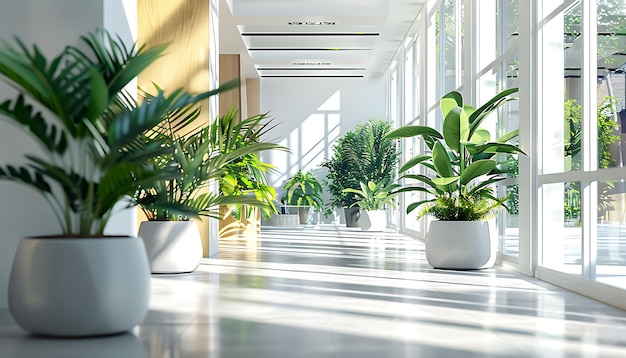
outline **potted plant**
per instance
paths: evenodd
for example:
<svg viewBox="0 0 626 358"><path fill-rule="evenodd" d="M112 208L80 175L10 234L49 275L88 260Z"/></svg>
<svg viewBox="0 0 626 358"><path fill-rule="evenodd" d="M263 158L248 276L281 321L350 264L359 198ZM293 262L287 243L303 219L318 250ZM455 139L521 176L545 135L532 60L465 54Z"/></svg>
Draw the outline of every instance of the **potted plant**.
<svg viewBox="0 0 626 358"><path fill-rule="evenodd" d="M315 177L311 171L304 172L300 170L288 180L284 187L286 194L283 199L283 202L287 205L291 205L298 206L299 222L301 224L306 224L311 206L316 211L321 211L323 207L323 201L322 197L323 189L320 182Z"/></svg>
<svg viewBox="0 0 626 358"><path fill-rule="evenodd" d="M444 119L442 133L432 128L424 126L405 126L388 133L387 138L423 137L430 153L418 155L409 160L400 168L400 172L406 172L418 165L422 165L432 176L410 173L402 175L404 179L416 180L424 185L418 186L408 186L401 188L398 192L409 192L414 191L428 194L428 198L410 204L407 208L407 214L422 206L417 218L430 214L439 220L431 222L426 238L426 253L428 261L434 268L461 269L476 269L490 267L495 261L495 247L490 240L488 224L484 220L489 218L497 209L508 209L505 203L509 196L498 198L494 193L492 185L504 179L505 170L500 166L496 155L500 153L509 154L523 153L517 145L508 142L518 136L518 130L511 131L492 142L488 131L480 127L484 119L505 103L511 100L510 95L518 91L516 87L499 93L478 109L464 103L461 94L455 91L446 94L440 101L440 108Z"/></svg>
<svg viewBox="0 0 626 358"><path fill-rule="evenodd" d="M389 205L395 209L395 197L399 194L391 192L400 186L397 184L386 185L386 180L384 179L376 183L370 181L366 184L360 181L360 190L349 188L343 191L356 194L357 200L354 205L358 206L365 212L365 218L361 219L361 229L364 231L384 231L387 226L387 218L385 206Z"/></svg>
<svg viewBox="0 0 626 358"><path fill-rule="evenodd" d="M219 146L233 141L240 136L257 136L257 132L263 129L265 116L256 116L240 121L235 112L229 111L224 116L183 135L174 131L178 126L179 118L169 117L156 128L152 136L147 138L148 142L160 137L173 138L171 143L173 151L157 158L153 164L158 171L168 167L176 168L178 176L174 178L165 178L141 189L138 193L136 201L149 220L140 224L139 235L145 244L152 273L185 273L194 271L199 265L202 255L202 246L199 229L193 219L198 219L202 216L222 219L219 209L220 205L238 205L243 204L265 208L268 204L242 192L225 196L210 190L210 185L224 175L226 166L237 161L242 157L267 150L284 148L276 144L258 141L250 142L225 153ZM200 114L198 107L190 116L185 116L185 120L192 121Z"/></svg>
<svg viewBox="0 0 626 358"><path fill-rule="evenodd" d="M220 195L227 196L235 196L246 195L254 197L264 205L251 206L244 204L222 205L220 211L224 218L220 223L220 237L235 235L251 232L259 234L261 216L266 218L277 211L275 204L276 194L275 188L267 183L265 174L275 170L273 165L261 161L260 156L255 153L248 153L224 165L223 172L218 181ZM268 118L268 113L254 115L250 120L260 123L255 130L246 132L232 137L230 141L223 141L219 143L219 152L224 154L239 150L239 148L246 147L253 143L259 143L264 135L273 128L270 121L261 121ZM235 121L224 121L218 128L223 136L227 133L232 132ZM233 106L223 119L237 116L237 111ZM279 147L283 150L287 148Z"/></svg>
<svg viewBox="0 0 626 358"><path fill-rule="evenodd" d="M398 154L396 142L385 137L392 130L392 123L374 118L365 123L357 125L354 130L341 137L333 147L333 156L320 165L328 169L326 184L331 195L331 199L325 209L325 215L330 215L335 208L344 208L347 226L355 227L359 226L358 220L360 215L359 209L352 206L357 200L354 193L344 192L345 188L359 189L361 181L366 182L372 181L376 183L384 179L390 184L394 179Z"/></svg>
<svg viewBox="0 0 626 358"><path fill-rule="evenodd" d="M169 114L188 112L196 103L218 92L212 91L193 96L179 89L169 96L159 91L152 100L134 107L123 88L163 53L165 45L149 49L126 46L101 30L82 37L82 47L68 46L58 55L48 60L36 45L30 48L17 40L17 47L4 42L0 47L0 73L5 81L19 92L17 96L0 103L0 116L24 129L44 149L41 155L26 155L26 164L21 166L7 165L0 167L0 178L24 184L39 192L50 205L61 227L61 233L57 235L22 238L19 244L10 274L8 299L10 312L17 323L29 332L59 336L82 336L112 334L127 331L142 321L148 309L150 289L150 274L144 246L138 238L104 236L103 231L115 204L158 179L177 175L171 168L157 168L150 165L151 159L170 152L166 137L145 143L142 136Z"/></svg>

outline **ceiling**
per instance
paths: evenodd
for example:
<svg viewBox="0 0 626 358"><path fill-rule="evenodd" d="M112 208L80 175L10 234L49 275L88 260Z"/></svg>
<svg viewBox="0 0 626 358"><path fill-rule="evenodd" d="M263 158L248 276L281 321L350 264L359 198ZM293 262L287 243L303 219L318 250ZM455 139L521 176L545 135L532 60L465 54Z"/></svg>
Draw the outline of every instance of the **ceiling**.
<svg viewBox="0 0 626 358"><path fill-rule="evenodd" d="M423 4L425 0L220 0L220 54L242 54L246 77L361 77L382 75Z"/></svg>

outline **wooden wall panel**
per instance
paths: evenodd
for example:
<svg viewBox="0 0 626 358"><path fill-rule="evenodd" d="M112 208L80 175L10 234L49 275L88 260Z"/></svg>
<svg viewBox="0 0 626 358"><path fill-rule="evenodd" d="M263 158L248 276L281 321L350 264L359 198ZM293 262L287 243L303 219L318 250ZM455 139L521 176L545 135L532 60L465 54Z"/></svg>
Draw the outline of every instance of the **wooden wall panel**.
<svg viewBox="0 0 626 358"><path fill-rule="evenodd" d="M219 74L220 82L223 83L235 78L240 78L241 73L240 58L240 54L219 54L219 61L220 65L219 70ZM241 118L241 112L242 96L241 98L242 88L238 88L224 93L221 93L219 97L219 110L220 116L224 114L235 104L240 111L239 118ZM242 87L245 83L245 81L241 81Z"/></svg>
<svg viewBox="0 0 626 358"><path fill-rule="evenodd" d="M154 88L152 82L157 84L168 93L181 87L190 92L198 92L210 90L210 23L210 5L208 0L137 0L138 28L138 43L151 47L165 43L169 43L166 55L158 60L138 77L138 84L140 88L152 92ZM205 256L209 255L208 246L209 220L203 220L199 225L202 238ZM198 120L205 123L209 121L209 101L202 102L202 112Z"/></svg>
<svg viewBox="0 0 626 358"><path fill-rule="evenodd" d="M250 116L258 113L260 113L261 109L260 102L260 78L246 78L246 88L247 110Z"/></svg>

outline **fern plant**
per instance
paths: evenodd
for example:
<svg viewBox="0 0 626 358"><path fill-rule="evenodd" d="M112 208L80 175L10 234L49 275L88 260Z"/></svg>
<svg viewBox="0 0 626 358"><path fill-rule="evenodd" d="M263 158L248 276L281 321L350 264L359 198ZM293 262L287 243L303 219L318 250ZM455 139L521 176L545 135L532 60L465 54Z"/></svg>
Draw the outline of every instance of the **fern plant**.
<svg viewBox="0 0 626 358"><path fill-rule="evenodd" d="M376 183L385 179L389 184L395 179L396 165L398 157L397 142L385 137L392 130L392 123L374 118L365 123L357 125L355 129L339 139L333 147L333 156L320 165L328 169L326 184L331 195L331 199L324 212L328 215L337 207L351 207L357 200L354 193L344 191L344 189L351 188L356 190L360 188L360 182L367 182L372 181Z"/></svg>
<svg viewBox="0 0 626 358"><path fill-rule="evenodd" d="M460 93L453 91L445 95L440 102L440 108L444 119L442 133L432 128L424 126L405 126L391 132L386 137L398 139L417 136L423 138L430 152L410 159L400 168L399 172L406 172L419 165L423 167L434 176L410 173L402 175L404 179L417 181L422 185L407 185L397 192L417 192L429 194L427 198L407 205L407 214L423 206L417 217L429 214L440 220L473 221L486 219L498 209L508 209L505 203L509 196L498 198L490 186L504 179L507 171L496 159L496 154L519 154L524 152L516 145L508 142L518 136L518 130L511 131L492 142L488 131L479 127L485 118L512 99L510 95L517 92L517 87L499 93L485 104L477 109L470 105L464 103Z"/></svg>

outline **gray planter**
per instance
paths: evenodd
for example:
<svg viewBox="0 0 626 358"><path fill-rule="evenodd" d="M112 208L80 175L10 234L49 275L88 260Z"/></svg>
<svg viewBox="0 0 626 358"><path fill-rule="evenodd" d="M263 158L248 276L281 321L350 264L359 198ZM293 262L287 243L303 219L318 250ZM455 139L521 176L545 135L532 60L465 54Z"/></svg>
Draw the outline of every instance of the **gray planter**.
<svg viewBox="0 0 626 358"><path fill-rule="evenodd" d="M425 247L427 260L429 264L435 268L464 270L473 269L484 269L494 266L496 255L496 247L495 242L491 242L489 226L488 222L476 221L440 221L436 220L431 222L426 237L426 243Z"/></svg>
<svg viewBox="0 0 626 358"><path fill-rule="evenodd" d="M346 225L348 227L361 227L360 221L361 217L361 213L360 208L356 207L351 207L353 208L344 208L344 212Z"/></svg>
<svg viewBox="0 0 626 358"><path fill-rule="evenodd" d="M150 271L143 242L139 238L119 237L99 237L95 238L23 238L19 244L10 275L8 294L10 312L17 324L27 331L44 335L70 337L109 335L128 331L140 323L148 312L150 293Z"/></svg>

